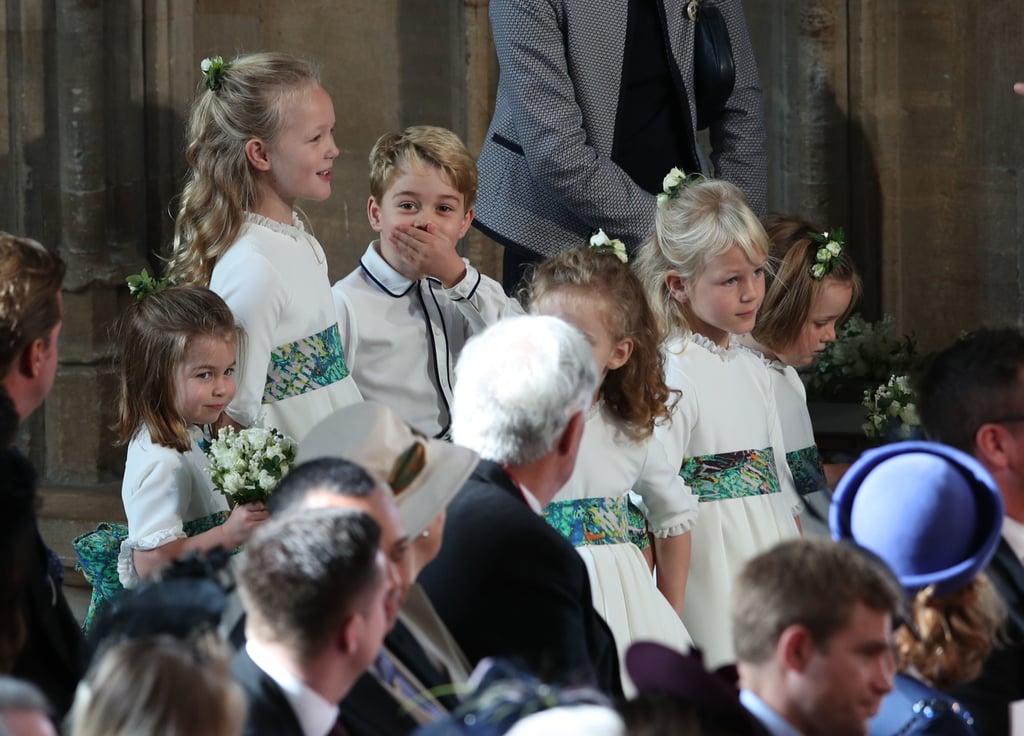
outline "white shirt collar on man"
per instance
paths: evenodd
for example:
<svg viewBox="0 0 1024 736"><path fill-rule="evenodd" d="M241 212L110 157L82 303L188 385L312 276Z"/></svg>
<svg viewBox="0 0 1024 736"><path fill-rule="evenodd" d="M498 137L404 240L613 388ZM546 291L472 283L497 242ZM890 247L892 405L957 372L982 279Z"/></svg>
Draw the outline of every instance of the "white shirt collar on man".
<svg viewBox="0 0 1024 736"><path fill-rule="evenodd" d="M269 651L251 639L244 645L250 660L280 687L302 728L303 736L326 736L332 729L339 716L339 704L333 704L303 683L290 672L279 665Z"/></svg>
<svg viewBox="0 0 1024 736"><path fill-rule="evenodd" d="M1004 516L1002 530L1002 537L1010 547L1019 560L1024 564L1024 525L1008 516Z"/></svg>
<svg viewBox="0 0 1024 736"><path fill-rule="evenodd" d="M740 700L743 705L765 728L773 736L802 736L801 732L781 716L754 693L746 689L740 691Z"/></svg>

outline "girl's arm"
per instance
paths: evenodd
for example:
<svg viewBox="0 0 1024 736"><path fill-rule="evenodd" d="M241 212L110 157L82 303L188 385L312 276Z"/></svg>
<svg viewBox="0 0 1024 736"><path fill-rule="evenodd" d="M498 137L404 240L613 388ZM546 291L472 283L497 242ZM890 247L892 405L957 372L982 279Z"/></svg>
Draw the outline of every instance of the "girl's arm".
<svg viewBox="0 0 1024 736"><path fill-rule="evenodd" d="M146 550L134 549L133 560L138 576L143 579L150 578L175 561L192 552L204 552L219 546L231 550L245 543L255 528L268 518L268 512L262 502L256 502L236 507L223 524L195 536L176 539L156 548Z"/></svg>
<svg viewBox="0 0 1024 736"><path fill-rule="evenodd" d="M677 536L662 538L655 537L654 544L657 563L657 587L679 615L683 613L685 593L690 563L692 543L692 535L688 532Z"/></svg>

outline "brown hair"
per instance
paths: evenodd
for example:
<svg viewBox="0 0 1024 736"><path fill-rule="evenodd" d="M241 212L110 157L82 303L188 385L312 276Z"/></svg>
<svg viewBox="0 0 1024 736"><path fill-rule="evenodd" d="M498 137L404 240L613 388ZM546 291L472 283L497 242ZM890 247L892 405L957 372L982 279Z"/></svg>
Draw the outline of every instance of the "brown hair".
<svg viewBox="0 0 1024 736"><path fill-rule="evenodd" d="M246 630L261 640L283 644L302 660L314 659L345 618L355 613L368 611L370 593L385 583L376 562L380 541L380 528L372 518L361 511L337 507L296 510L272 517L255 531L246 546L237 574L240 595L247 614Z"/></svg>
<svg viewBox="0 0 1024 736"><path fill-rule="evenodd" d="M816 296L820 293L826 280L831 279L851 286L852 292L850 303L837 323L842 323L851 313L861 294L862 283L849 254L849 246L845 245L841 253L832 260L830 272L822 279L815 279L811 273L818 251L822 246L811 238L811 233L821 233L807 222L789 216L771 213L762 220L771 245L770 256L774 267L768 277L768 286L752 335L758 342L774 351L783 350L795 343L804 327Z"/></svg>
<svg viewBox="0 0 1024 736"><path fill-rule="evenodd" d="M48 251L36 241L0 231L0 376L6 375L17 357L35 340L40 339L48 346L50 332L62 319L61 306L58 297L65 273L65 265L59 256Z"/></svg>
<svg viewBox="0 0 1024 736"><path fill-rule="evenodd" d="M242 334L230 310L220 296L206 288L195 286L173 286L148 296L133 304L122 318L117 329L121 346L119 418L114 427L120 443L127 443L145 424L153 442L183 452L190 448L187 424L175 409L174 372L186 355L189 342L198 337L215 337L227 339L242 339Z"/></svg>
<svg viewBox="0 0 1024 736"><path fill-rule="evenodd" d="M402 133L386 133L378 139L371 150L369 157L370 169L370 193L379 203L396 176L404 169L421 170L425 165L439 168L445 180L463 196L465 209L469 210L474 205L477 191L477 169L475 160L455 133L442 127L432 126L414 126L406 128Z"/></svg>
<svg viewBox="0 0 1024 736"><path fill-rule="evenodd" d="M668 292L665 279L670 270L677 271L684 282L691 283L702 275L709 261L737 245L752 263L767 258L769 247L768 238L760 222L747 204L744 194L735 186L725 181L706 179L685 184L676 196L659 205L656 212L654 232L640 247L633 266L646 291L652 308L664 332L669 333L679 328L690 331L682 304L674 300Z"/></svg>
<svg viewBox="0 0 1024 736"><path fill-rule="evenodd" d="M202 85L191 110L186 133L188 142L185 155L189 170L180 198L172 252L168 264L168 274L175 282L208 285L217 259L234 243L243 222L245 211L255 207L259 193L257 179L245 152L246 142L255 137L273 145L283 128L290 103L319 81L318 71L309 63L281 53L258 53L237 57L226 66L217 89L211 90Z"/></svg>
<svg viewBox="0 0 1024 736"><path fill-rule="evenodd" d="M611 412L625 423L628 432L637 442L651 435L656 421L670 419L671 407L680 392L667 388L664 376L664 357L659 349L663 337L640 282L627 265L611 254L598 252L585 247L577 247L560 253L538 265L524 293L524 301L534 306L555 293L566 293L585 308L598 304L603 324L615 340L626 338L633 340L633 353L623 366L608 373L600 387L600 395Z"/></svg>
<svg viewBox="0 0 1024 736"><path fill-rule="evenodd" d="M737 661L761 665L770 660L780 635L788 626L799 625L806 627L818 648L827 646L829 639L849 622L855 606L860 603L871 609L896 615L899 609L903 594L898 582L882 562L859 548L825 538L806 537L781 543L749 561L738 575L733 593L732 628Z"/></svg>
<svg viewBox="0 0 1024 736"><path fill-rule="evenodd" d="M69 719L75 736L234 736L241 734L246 715L246 701L243 691L231 678L227 650L211 633L194 642L176 639L166 635L140 638L115 644L106 650L85 680L79 685Z"/></svg>
<svg viewBox="0 0 1024 736"><path fill-rule="evenodd" d="M996 636L1006 617L1005 607L997 592L984 574L980 574L962 589L942 597L935 597L933 586L917 593L912 603L910 616L920 634L920 640L905 627L900 627L895 636L897 660L900 670L914 668L936 689L945 692L957 685L974 680L980 674L983 663L991 651Z"/></svg>

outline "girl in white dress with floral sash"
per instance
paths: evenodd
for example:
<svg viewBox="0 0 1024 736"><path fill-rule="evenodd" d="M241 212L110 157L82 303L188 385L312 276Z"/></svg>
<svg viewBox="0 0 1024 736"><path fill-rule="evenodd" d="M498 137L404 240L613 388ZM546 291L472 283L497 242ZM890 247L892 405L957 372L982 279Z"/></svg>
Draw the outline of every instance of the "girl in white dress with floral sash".
<svg viewBox="0 0 1024 736"><path fill-rule="evenodd" d="M728 622L733 579L747 560L783 540L800 534L795 516L801 508L786 461L782 434L768 372L762 362L734 343L733 335L751 331L765 291L764 274L768 246L765 232L738 189L724 181L704 180L686 183L681 173L671 172L656 215L655 232L641 248L636 265L655 312L670 336L664 346L666 384L682 393L669 423L655 427L672 463L700 500L700 523L693 529L692 553L683 620L710 668L735 660Z"/></svg>
<svg viewBox="0 0 1024 736"><path fill-rule="evenodd" d="M313 425L339 407L361 400L344 358L324 252L317 240L306 231L293 208L298 197L321 201L330 196L333 163L339 152L332 135L335 119L331 98L318 83L316 72L309 64L281 54L252 54L225 63L219 57L203 60L204 85L190 112L186 157L191 170L181 198L169 275L177 281L207 285L223 297L248 335L240 359L237 396L227 413L236 426L250 426L262 412L268 424L299 441Z"/></svg>
<svg viewBox="0 0 1024 736"><path fill-rule="evenodd" d="M836 328L850 313L860 294L861 282L847 249L842 228L822 233L799 219L770 213L763 221L771 244L771 259L776 265L753 332L741 338L768 366L782 427L788 465L794 477L796 487L807 508L802 516L803 530L828 536L828 511L831 499L829 488L838 480L840 466L823 464L816 444L806 401L805 387L796 369L808 366L836 336Z"/></svg>
<svg viewBox="0 0 1024 736"><path fill-rule="evenodd" d="M680 619L689 564L691 530L697 515L697 501L671 464L653 433L656 422L667 421L672 394L665 385L658 327L638 279L617 255L576 247L539 264L528 289L531 312L559 317L579 328L589 339L603 379L587 418L574 473L543 512L547 521L574 544L588 566L595 607L612 629L622 659L633 640L655 640L685 651L691 641ZM646 516L646 529L653 533L657 572L657 585L639 548L630 540L627 502L631 491L640 497Z"/></svg>

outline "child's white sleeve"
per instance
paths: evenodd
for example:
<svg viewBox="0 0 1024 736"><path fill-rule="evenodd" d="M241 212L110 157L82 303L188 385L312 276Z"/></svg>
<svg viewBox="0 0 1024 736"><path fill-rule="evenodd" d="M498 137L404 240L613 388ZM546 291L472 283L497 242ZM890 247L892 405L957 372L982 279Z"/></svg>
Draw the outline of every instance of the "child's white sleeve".
<svg viewBox="0 0 1024 736"><path fill-rule="evenodd" d="M240 342L238 365L236 373L237 393L226 411L231 418L244 426L251 426L259 414L265 389L271 353L279 343L276 338L281 316L291 299L277 269L263 256L256 253L248 253L243 264L233 260L230 265L221 263L214 269L210 288L222 297L245 332L245 338Z"/></svg>
<svg viewBox="0 0 1024 736"><path fill-rule="evenodd" d="M191 494L191 475L181 454L169 448L158 448L154 456L140 462L130 446L122 487L122 498L128 525L128 538L122 542L118 560L118 575L123 586L127 588L136 585L139 579L134 566L132 550L151 550L187 536L183 528L183 519Z"/></svg>
<svg viewBox="0 0 1024 736"><path fill-rule="evenodd" d="M679 466L670 465L664 448L657 437L650 437L645 443L647 453L640 477L632 489L642 498L649 530L655 537L664 538L680 535L691 530L699 514L697 497L679 475Z"/></svg>
<svg viewBox="0 0 1024 736"><path fill-rule="evenodd" d="M654 434L661 444L669 465L678 473L684 460L690 456L689 445L692 430L698 419L698 406L695 399L696 395L693 385L682 372L673 368L671 356L667 356L665 367L665 380L668 387L681 393L672 393L669 402L679 398L671 408L670 420L658 422L655 426Z"/></svg>
<svg viewBox="0 0 1024 736"><path fill-rule="evenodd" d="M467 259L463 258L466 268L466 273L462 280L450 288L444 290L445 294L449 297L467 323L467 336L482 332L486 327L504 317L522 315L524 311L518 301L507 296L499 283L478 271Z"/></svg>

